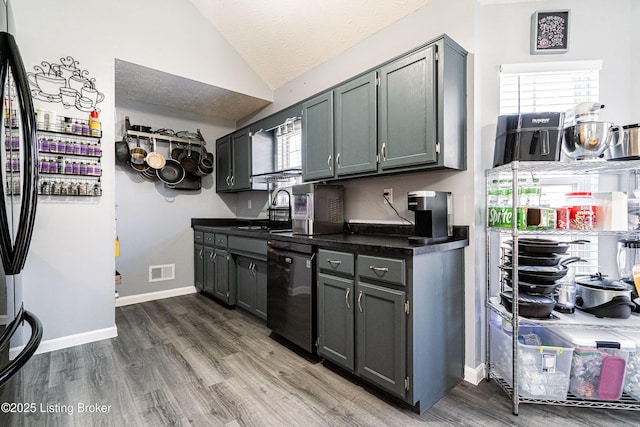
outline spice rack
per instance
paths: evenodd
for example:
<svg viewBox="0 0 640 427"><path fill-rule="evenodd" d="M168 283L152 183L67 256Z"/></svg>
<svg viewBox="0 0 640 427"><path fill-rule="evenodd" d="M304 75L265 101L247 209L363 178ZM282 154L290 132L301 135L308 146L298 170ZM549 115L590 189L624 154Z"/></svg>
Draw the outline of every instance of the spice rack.
<svg viewBox="0 0 640 427"><path fill-rule="evenodd" d="M80 196L89 197L102 195L101 180L102 170L101 159L102 155L101 132L94 132L93 136L87 131L86 126L67 126L61 124L57 126L48 125L45 129L38 129L38 140L39 162L38 167L40 175L38 194L45 196ZM85 123L87 120L74 120L73 123Z"/></svg>

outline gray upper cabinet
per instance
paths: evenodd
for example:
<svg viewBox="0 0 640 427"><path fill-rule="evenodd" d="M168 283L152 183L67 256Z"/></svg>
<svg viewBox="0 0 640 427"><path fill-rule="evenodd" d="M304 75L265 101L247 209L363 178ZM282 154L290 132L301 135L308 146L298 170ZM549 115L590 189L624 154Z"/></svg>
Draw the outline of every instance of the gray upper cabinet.
<svg viewBox="0 0 640 427"><path fill-rule="evenodd" d="M436 163L436 146L437 140L436 117L435 56L436 46L432 45L424 49L382 67L380 73L380 113L379 117L380 159L381 170L407 166Z"/></svg>
<svg viewBox="0 0 640 427"><path fill-rule="evenodd" d="M376 157L377 151L376 120L377 113L376 90L376 73L372 72L348 82L335 89L335 176L342 176L359 173L376 171L377 167Z"/></svg>
<svg viewBox="0 0 640 427"><path fill-rule="evenodd" d="M231 136L228 135L216 141L216 191L219 192L229 191L231 189L232 163L231 140Z"/></svg>
<svg viewBox="0 0 640 427"><path fill-rule="evenodd" d="M310 100L303 103L302 116L302 160L303 180L307 181L314 180L333 178L334 174L333 164L334 158L333 91L322 94Z"/></svg>
<svg viewBox="0 0 640 427"><path fill-rule="evenodd" d="M216 192L230 192L250 189L251 185L250 175L251 167L251 135L248 128L244 128L220 139L216 141Z"/></svg>

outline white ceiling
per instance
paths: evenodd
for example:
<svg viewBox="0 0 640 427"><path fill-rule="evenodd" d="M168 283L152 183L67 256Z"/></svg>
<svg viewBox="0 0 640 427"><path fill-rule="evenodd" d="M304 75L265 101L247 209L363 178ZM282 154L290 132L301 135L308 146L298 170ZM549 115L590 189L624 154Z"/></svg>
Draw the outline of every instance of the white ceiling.
<svg viewBox="0 0 640 427"><path fill-rule="evenodd" d="M190 0L264 81L274 90L310 70L426 4L432 0ZM268 101L148 68L140 65L116 59L115 74L116 97L124 98L232 121L242 120L268 105Z"/></svg>
<svg viewBox="0 0 640 427"><path fill-rule="evenodd" d="M190 0L253 69L272 89L276 89L334 56L344 51L396 21L410 14L432 0Z"/></svg>

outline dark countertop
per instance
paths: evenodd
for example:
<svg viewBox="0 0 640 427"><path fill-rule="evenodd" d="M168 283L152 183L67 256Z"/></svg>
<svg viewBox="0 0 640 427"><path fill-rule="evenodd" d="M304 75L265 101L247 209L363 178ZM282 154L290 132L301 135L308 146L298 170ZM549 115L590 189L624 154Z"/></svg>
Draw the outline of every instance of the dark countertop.
<svg viewBox="0 0 640 427"><path fill-rule="evenodd" d="M346 224L347 232L340 234L333 234L309 236L294 234L290 231L271 231L259 227L268 225L265 220L207 219L193 219L192 220L192 229L207 232L218 232L233 235L265 239L271 239L313 245L321 248L373 254L410 256L457 249L465 247L469 245L467 226L454 226L454 236L446 242L426 244L410 242L408 238L412 230L412 226L365 224ZM251 226L253 229L238 229L237 226Z"/></svg>

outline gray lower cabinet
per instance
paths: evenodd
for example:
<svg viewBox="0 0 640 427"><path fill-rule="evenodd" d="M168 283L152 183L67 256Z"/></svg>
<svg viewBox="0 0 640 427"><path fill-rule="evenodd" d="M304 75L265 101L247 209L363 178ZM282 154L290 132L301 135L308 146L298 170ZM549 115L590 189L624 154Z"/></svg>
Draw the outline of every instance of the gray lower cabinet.
<svg viewBox="0 0 640 427"><path fill-rule="evenodd" d="M406 366L406 329L407 317L404 309L407 299L405 292L361 282L357 283L357 314L356 318L357 336L357 374L378 386L400 397L404 398L406 394L405 379L407 375Z"/></svg>
<svg viewBox="0 0 640 427"><path fill-rule="evenodd" d="M236 303L238 307L256 316L261 319L266 320L267 316L267 265L266 260L267 244L265 239L257 239L240 236L230 235L228 243L229 250L232 254L235 271L234 277L229 280L236 289Z"/></svg>
<svg viewBox="0 0 640 427"><path fill-rule="evenodd" d="M198 291L202 291L204 286L204 233L201 231L194 231L194 285Z"/></svg>
<svg viewBox="0 0 640 427"><path fill-rule="evenodd" d="M215 248L207 246L203 246L204 269L203 280L203 291L211 295L214 295L215 289L215 282L216 278L215 271Z"/></svg>
<svg viewBox="0 0 640 427"><path fill-rule="evenodd" d="M318 355L348 370L368 382L414 406L421 414L462 380L464 364L464 251L459 249L402 257L387 257L376 255L356 254L320 249L318 253Z"/></svg>
<svg viewBox="0 0 640 427"><path fill-rule="evenodd" d="M237 306L251 313L264 320L266 320L267 313L266 308L266 297L267 269L266 262L260 260L256 260L243 256L236 256L235 260L236 270L237 298Z"/></svg>
<svg viewBox="0 0 640 427"><path fill-rule="evenodd" d="M318 294L317 298L318 304L318 344L317 351L320 356L352 372L355 368L354 349L354 282L353 278L345 278L319 273L317 283Z"/></svg>
<svg viewBox="0 0 640 427"><path fill-rule="evenodd" d="M230 305L234 305L236 301L235 288L230 286L229 273L230 256L227 249L215 248L214 251L215 276L214 285L214 291L213 296Z"/></svg>

